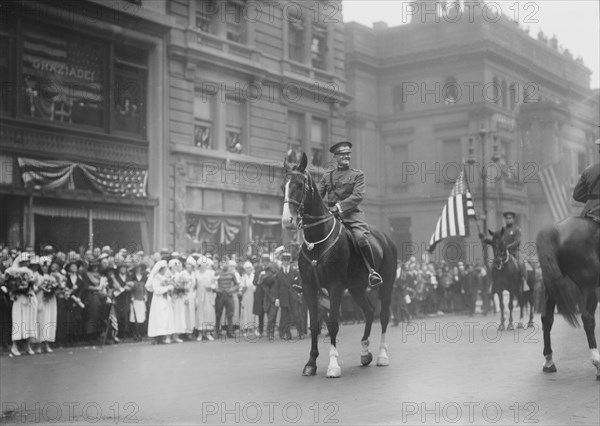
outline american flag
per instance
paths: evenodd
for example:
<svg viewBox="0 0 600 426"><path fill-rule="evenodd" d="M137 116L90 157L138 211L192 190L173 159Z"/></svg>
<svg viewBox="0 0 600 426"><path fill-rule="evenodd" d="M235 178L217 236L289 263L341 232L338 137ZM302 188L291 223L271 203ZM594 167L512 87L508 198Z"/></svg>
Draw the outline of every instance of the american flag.
<svg viewBox="0 0 600 426"><path fill-rule="evenodd" d="M432 251L438 242L448 237L457 236L469 236L468 217L476 218L473 201L467 182L465 182L464 170L461 170L446 204L443 209L436 226L435 230L430 239L428 251Z"/></svg>
<svg viewBox="0 0 600 426"><path fill-rule="evenodd" d="M548 203L554 220L559 222L570 214L570 208L569 193L565 184L560 182L557 177L554 163L540 168L539 173L539 180Z"/></svg>

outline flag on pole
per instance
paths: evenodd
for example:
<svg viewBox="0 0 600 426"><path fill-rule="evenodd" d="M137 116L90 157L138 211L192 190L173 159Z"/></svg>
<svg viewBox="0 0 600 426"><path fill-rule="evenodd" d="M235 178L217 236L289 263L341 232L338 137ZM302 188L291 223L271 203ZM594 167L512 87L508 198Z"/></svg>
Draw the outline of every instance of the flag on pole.
<svg viewBox="0 0 600 426"><path fill-rule="evenodd" d="M476 218L473 201L467 182L465 182L464 169L462 169L458 177L446 204L443 209L436 226L435 230L430 239L428 251L432 252L438 242L448 237L457 236L468 236L469 232L468 221L469 217Z"/></svg>
<svg viewBox="0 0 600 426"><path fill-rule="evenodd" d="M566 184L560 182L556 173L554 163L540 168L539 173L539 180L548 203L554 220L557 221L562 220L570 214L570 204L568 192Z"/></svg>

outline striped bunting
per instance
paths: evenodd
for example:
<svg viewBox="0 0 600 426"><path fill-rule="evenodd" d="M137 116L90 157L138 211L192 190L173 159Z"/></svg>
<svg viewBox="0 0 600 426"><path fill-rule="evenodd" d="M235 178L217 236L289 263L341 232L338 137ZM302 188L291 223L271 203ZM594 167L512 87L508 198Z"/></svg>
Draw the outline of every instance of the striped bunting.
<svg viewBox="0 0 600 426"><path fill-rule="evenodd" d="M443 208L442 212L437 222L435 230L430 239L428 251L432 251L438 242L448 237L457 236L468 236L469 232L468 223L468 218L471 217L475 218L475 211L472 197L468 187L468 183L465 183L464 170L461 171L459 175L446 204Z"/></svg>
<svg viewBox="0 0 600 426"><path fill-rule="evenodd" d="M548 203L554 220L559 221L567 217L570 213L570 205L568 192L566 186L558 180L555 170L555 166L551 164L544 167L540 168L539 175L539 180Z"/></svg>

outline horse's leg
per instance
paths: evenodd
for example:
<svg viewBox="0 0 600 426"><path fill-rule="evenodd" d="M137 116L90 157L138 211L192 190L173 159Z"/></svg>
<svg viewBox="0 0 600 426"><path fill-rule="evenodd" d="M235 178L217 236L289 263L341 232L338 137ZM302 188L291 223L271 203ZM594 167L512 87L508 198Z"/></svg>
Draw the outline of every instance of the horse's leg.
<svg viewBox="0 0 600 426"><path fill-rule="evenodd" d="M386 334L387 328L389 321L390 316L391 294L391 287L389 291L385 291L389 289L385 288L380 288L379 293L381 304L380 320L382 331L379 349L379 354L377 358L376 366L389 366L389 358L387 353L388 349L386 341Z"/></svg>
<svg viewBox="0 0 600 426"><path fill-rule="evenodd" d="M504 326L505 321L504 308L504 295L502 290L495 293L498 295L499 303L499 308L501 316L501 320L500 324L498 328L501 331L505 329L505 324Z"/></svg>
<svg viewBox="0 0 600 426"><path fill-rule="evenodd" d="M544 346L543 353L545 360L543 367L543 372L556 372L557 370L552 358L551 339L550 335L554 319L554 312L556 303L552 297L546 292L546 302L542 316L542 322Z"/></svg>
<svg viewBox="0 0 600 426"><path fill-rule="evenodd" d="M367 297L365 289L354 289L350 291L355 301L361 309L365 318L365 325L363 335L361 341L361 364L364 366L369 365L372 361L373 357L369 349L369 340L372 324L374 317L374 311L372 305ZM389 319L389 312L388 317Z"/></svg>
<svg viewBox="0 0 600 426"><path fill-rule="evenodd" d="M318 316L318 296L313 288L305 288L303 293L309 313L311 338L311 348L309 360L305 366L302 374L305 376L315 376L317 369L316 360L319 355L318 348L318 340L320 328L320 322Z"/></svg>
<svg viewBox="0 0 600 426"><path fill-rule="evenodd" d="M519 321L517 325L517 328L524 328L523 324L524 314L526 299L524 293L522 293L516 297L519 305L520 313L520 317Z"/></svg>
<svg viewBox="0 0 600 426"><path fill-rule="evenodd" d="M514 330L513 321L513 314L512 316L513 306L514 296L513 292L509 292L509 304L508 302L509 318L508 323L507 330Z"/></svg>
<svg viewBox="0 0 600 426"><path fill-rule="evenodd" d="M595 335L595 312L598 302L595 289L594 287L588 287L583 289L582 318L583 326L587 337L588 343L590 349L591 361L596 368L596 379L600 381L600 355L598 351Z"/></svg>
<svg viewBox="0 0 600 426"><path fill-rule="evenodd" d="M330 309L329 318L327 322L327 325L330 341L329 362L326 377L331 378L339 378L341 375L341 367L339 366L338 359L339 355L336 347L337 343L336 339L339 329L339 317L341 301L343 293L343 288L339 285L332 284L330 288Z"/></svg>
<svg viewBox="0 0 600 426"><path fill-rule="evenodd" d="M528 292L529 312L529 321L527 325L527 328L532 327L534 327L533 316L534 318L534 293L532 285L531 288L529 292Z"/></svg>

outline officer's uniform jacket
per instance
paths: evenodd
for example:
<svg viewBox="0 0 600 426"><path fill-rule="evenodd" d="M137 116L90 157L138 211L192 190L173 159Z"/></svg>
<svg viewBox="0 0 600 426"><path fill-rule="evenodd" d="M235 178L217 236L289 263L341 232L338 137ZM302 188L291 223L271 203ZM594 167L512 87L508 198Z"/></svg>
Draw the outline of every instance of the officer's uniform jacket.
<svg viewBox="0 0 600 426"><path fill-rule="evenodd" d="M365 180L364 173L360 170L351 168L343 169L336 169L325 172L318 185L319 193L329 208L337 205L341 213L341 217L346 221L360 215L362 212L359 206L364 197L365 189Z"/></svg>
<svg viewBox="0 0 600 426"><path fill-rule="evenodd" d="M586 203L581 213L581 216L585 216L593 209L596 216L600 216L600 212L598 208L600 205L600 162L596 162L588 167L583 171L579 180L573 191L573 197L576 201Z"/></svg>
<svg viewBox="0 0 600 426"><path fill-rule="evenodd" d="M504 231L503 238L504 242L509 253L519 259L519 249L521 241L521 229L517 226L514 225L510 227L504 227Z"/></svg>

